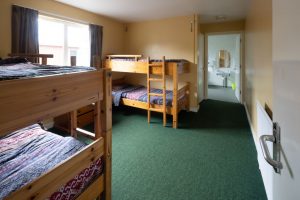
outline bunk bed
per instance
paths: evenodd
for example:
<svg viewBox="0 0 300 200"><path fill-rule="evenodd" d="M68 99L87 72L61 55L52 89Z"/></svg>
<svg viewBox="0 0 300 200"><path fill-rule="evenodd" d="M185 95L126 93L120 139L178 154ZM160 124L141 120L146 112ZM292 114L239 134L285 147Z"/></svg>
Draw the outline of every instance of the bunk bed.
<svg viewBox="0 0 300 200"><path fill-rule="evenodd" d="M0 166L1 186L0 199L95 199L103 195L106 200L111 200L111 81L111 71L104 69L96 70L90 67L63 67L43 65L34 65L18 59L9 64L0 61L6 65L0 65L0 108L1 112L0 119L0 150L1 158ZM69 112L71 113L71 134L73 138L64 138L46 131L37 124L45 120ZM77 127L77 109L94 103L94 134ZM90 144L86 145L75 139L78 133L93 135L95 140ZM18 162L12 162L12 158L17 158ZM63 154L64 150L70 153ZM20 158L16 156L22 154ZM84 178L86 182L81 182Z"/></svg>
<svg viewBox="0 0 300 200"><path fill-rule="evenodd" d="M165 126L166 120L166 114L172 115L173 119L173 128L178 128L178 113L183 109L189 109L189 83L187 83L179 89L178 84L179 75L189 72L189 62L181 59L165 59L164 57L160 60L152 60L149 58L143 58L142 55L107 55L107 56L104 62L104 68L110 69L114 72L122 72L143 74L147 74L147 88L142 88L138 87L137 93L143 93L140 95L131 94L136 91L129 89L124 91L122 84L118 80L118 84L113 84L113 96L121 96L120 103L124 105L147 110L148 112L148 122L150 122L150 113L151 111L163 113L164 117L163 121ZM173 83L173 87L171 91L166 91L166 76L172 77ZM162 90L157 90L151 87L151 82L162 82ZM139 96L134 98L126 98L129 96ZM144 96L144 99L139 97Z"/></svg>

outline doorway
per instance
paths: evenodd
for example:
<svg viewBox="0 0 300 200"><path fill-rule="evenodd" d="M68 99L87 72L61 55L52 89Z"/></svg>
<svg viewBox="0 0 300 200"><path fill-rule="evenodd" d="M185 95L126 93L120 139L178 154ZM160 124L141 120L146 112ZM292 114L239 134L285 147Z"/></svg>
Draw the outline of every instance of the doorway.
<svg viewBox="0 0 300 200"><path fill-rule="evenodd" d="M242 102L241 96L242 92L242 76L241 78L242 55L241 51L242 47L242 39L241 33L230 33L226 34L206 34L205 39L205 80L206 99L210 99L229 102L238 103Z"/></svg>

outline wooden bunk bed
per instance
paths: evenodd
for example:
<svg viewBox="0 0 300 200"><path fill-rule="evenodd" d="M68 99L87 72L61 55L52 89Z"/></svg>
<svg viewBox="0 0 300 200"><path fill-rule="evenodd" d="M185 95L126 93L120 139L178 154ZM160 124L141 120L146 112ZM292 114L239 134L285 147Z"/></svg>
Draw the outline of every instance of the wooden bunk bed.
<svg viewBox="0 0 300 200"><path fill-rule="evenodd" d="M178 90L178 76L185 73L189 73L189 62L185 60L173 59L165 60L165 57L161 60L150 60L150 58L145 59L140 55L108 55L104 63L104 68L110 69L114 72L123 72L132 73L147 74L147 84L148 102L144 102L130 99L126 98L121 98L120 103L124 105L138 108L148 110L148 122L150 122L150 111L160 112L164 114L164 126L166 121L165 116L167 114L172 115L173 119L173 128L178 128L178 113L183 109L189 109L189 83L187 83L182 87ZM172 105L165 105L165 98L166 90L165 85L166 83L165 76L170 76L173 81L173 96ZM160 80L162 83L162 94L151 94L150 92L151 82L159 82ZM150 100L151 96L162 96L163 100L163 104L150 104ZM162 77L158 79L153 77L153 75L157 77L158 76Z"/></svg>
<svg viewBox="0 0 300 200"><path fill-rule="evenodd" d="M61 162L53 168L37 178L6 196L5 199L44 199L48 198L62 187L71 179L90 166L97 160L101 158L104 162L104 172L93 180L80 194L76 196L76 199L95 199L103 195L106 200L111 200L111 152L112 140L111 136L112 132L111 111L111 74L110 70L104 69L89 71L82 71L75 73L68 73L40 76L3 79L0 75L0 97L1 101L0 106L1 113L0 118L0 138L7 136L12 132L30 125L66 113L70 112L71 120L70 119L72 136L76 138L78 132L86 133L88 132L77 128L77 109L86 105L95 104L94 115L94 141L67 159Z"/></svg>

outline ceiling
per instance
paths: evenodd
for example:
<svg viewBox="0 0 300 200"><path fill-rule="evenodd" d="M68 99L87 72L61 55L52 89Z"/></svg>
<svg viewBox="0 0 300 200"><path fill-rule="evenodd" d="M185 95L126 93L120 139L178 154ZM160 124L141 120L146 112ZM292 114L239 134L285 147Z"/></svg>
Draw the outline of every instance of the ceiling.
<svg viewBox="0 0 300 200"><path fill-rule="evenodd" d="M217 22L216 16L226 16L222 21L229 21L241 19L244 19L246 15L247 4L248 0L158 0L88 0L55 0L57 1L95 13L105 16L107 16L123 22L134 22L151 20L160 19L178 16L182 16L196 14L200 14L200 22L204 23Z"/></svg>

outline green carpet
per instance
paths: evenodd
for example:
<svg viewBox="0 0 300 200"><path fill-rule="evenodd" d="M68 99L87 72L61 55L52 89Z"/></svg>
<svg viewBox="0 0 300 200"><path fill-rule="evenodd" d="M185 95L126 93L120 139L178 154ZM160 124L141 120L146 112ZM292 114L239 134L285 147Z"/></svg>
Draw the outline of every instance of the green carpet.
<svg viewBox="0 0 300 200"><path fill-rule="evenodd" d="M227 199L250 200L267 199L258 166L255 147L244 109L242 105L211 100L207 100L200 105L201 109L198 113L181 112L180 116L179 129L166 128L162 127L162 116L158 114L152 118L153 123L148 126L146 111L123 107L113 110L113 157L112 194L113 200L172 200ZM168 123L171 127L171 117Z"/></svg>

